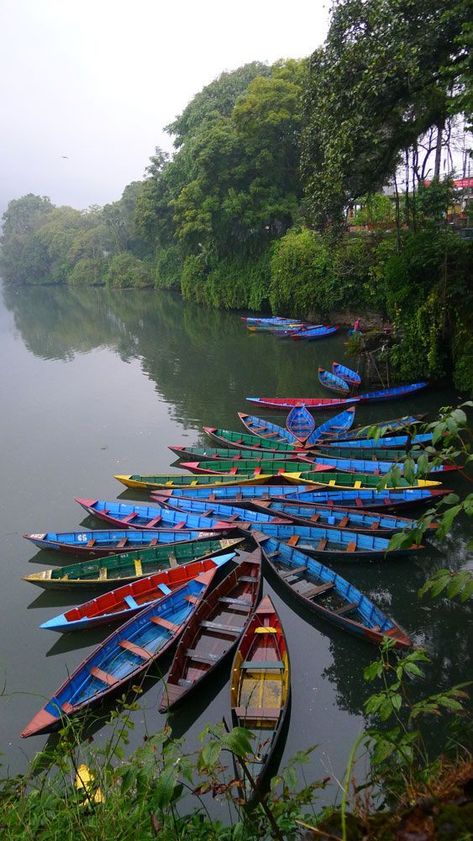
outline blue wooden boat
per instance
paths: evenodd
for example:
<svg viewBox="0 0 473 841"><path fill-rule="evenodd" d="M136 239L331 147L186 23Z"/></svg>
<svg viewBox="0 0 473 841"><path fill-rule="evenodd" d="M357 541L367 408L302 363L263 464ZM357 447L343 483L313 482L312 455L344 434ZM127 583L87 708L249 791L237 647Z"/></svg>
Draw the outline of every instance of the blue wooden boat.
<svg viewBox="0 0 473 841"><path fill-rule="evenodd" d="M374 426L381 437L400 430L404 430L409 427L420 424L424 416L422 415L409 415L398 418L396 418L361 426L355 427L350 429L349 434L341 433L335 436L341 440L345 438L349 439L354 438L367 438Z"/></svg>
<svg viewBox="0 0 473 841"><path fill-rule="evenodd" d="M315 429L315 421L304 405L293 407L289 413L286 420L286 428L299 442L304 443Z"/></svg>
<svg viewBox="0 0 473 841"><path fill-rule="evenodd" d="M358 395L361 402L381 401L383 400L400 398L416 392L427 387L429 382L421 381L421 382L399 386L361 394Z"/></svg>
<svg viewBox="0 0 473 841"><path fill-rule="evenodd" d="M225 486L209 490L204 488L174 489L154 491L151 494L152 499L161 503L175 499L190 499L224 502L244 506L249 505L253 499L270 498L275 495L279 498L296 493L307 491L307 485L303 484L298 486L290 485L262 485L249 486Z"/></svg>
<svg viewBox="0 0 473 841"><path fill-rule="evenodd" d="M278 425L245 413L238 413L239 418L243 424L251 434L267 441L274 441L278 443L286 443L300 446L298 439L288 430Z"/></svg>
<svg viewBox="0 0 473 841"><path fill-rule="evenodd" d="M311 340L320 339L333 334L339 330L338 326L315 326L317 327L303 329L292 333L291 338L295 340Z"/></svg>
<svg viewBox="0 0 473 841"><path fill-rule="evenodd" d="M415 545L411 547L388 551L390 540L386 538L352 531L347 531L340 529L287 524L266 523L259 531L264 531L266 535L287 543L292 547L296 547L302 551L320 557L336 560L356 561L360 559L368 559L372 560L391 559L425 550L424 546ZM249 531L257 530L252 526Z"/></svg>
<svg viewBox="0 0 473 841"><path fill-rule="evenodd" d="M228 531L228 523L215 520L205 519L192 514L179 516L176 512L155 506L143 505L134 505L115 501L99 500L80 498L75 499L89 514L105 521L132 529L147 529L159 532L163 528L179 531L183 528L192 529L198 529L202 531L211 530L215 532Z"/></svg>
<svg viewBox="0 0 473 841"><path fill-rule="evenodd" d="M260 524L262 529L265 523L271 522L286 523L289 518L285 516L274 515L270 512L266 513L262 511L243 508L206 500L196 500L180 498L181 499L166 499L165 505L177 512L185 512L198 514L206 519L219 521L227 520L236 525L240 523L242 528L247 528L248 524L255 525Z"/></svg>
<svg viewBox="0 0 473 841"><path fill-rule="evenodd" d="M84 660L47 703L33 718L21 733L22 738L54 730L65 720L81 712L118 690L130 681L137 678L169 650L179 637L191 615L201 602L214 576L215 570L209 570L143 610L115 631Z"/></svg>
<svg viewBox="0 0 473 841"><path fill-rule="evenodd" d="M418 520L370 511L359 511L349 508L303 504L292 501L264 500L253 500L252 504L258 513L240 507L201 501L179 499L166 502L178 511L199 512L202 516L227 518L235 522L247 520L253 525L261 522L261 530L264 531L264 524L270 522L288 523L286 521L297 522L303 525L318 526L385 536L405 529L410 531L418 526ZM437 526L433 523L432 528Z"/></svg>
<svg viewBox="0 0 473 841"><path fill-rule="evenodd" d="M350 387L346 381L333 373L321 367L318 367L318 378L321 385L327 389L336 393L348 396L350 392Z"/></svg>
<svg viewBox="0 0 473 841"><path fill-rule="evenodd" d="M323 506L292 501L261 500L253 502L253 506L275 517L286 517L295 523L299 523L303 525L315 525L327 528L335 528L379 535L384 537L403 530L412 530L418 527L418 520L378 512L331 506ZM430 528L435 529L438 524L432 523ZM239 510L231 507L232 513Z"/></svg>
<svg viewBox="0 0 473 841"><path fill-rule="evenodd" d="M179 703L191 692L201 685L230 654L235 648L251 621L253 612L260 598L262 584L261 565L261 552L259 548L241 560L240 564L223 579L218 586L208 593L188 622L174 656L160 703L160 711L165 712Z"/></svg>
<svg viewBox="0 0 473 841"><path fill-rule="evenodd" d="M332 446L339 448L353 449L357 448L362 449L382 449L387 450L397 448L405 448L408 444L412 446L423 446L431 444L432 440L432 433L421 433L411 437L407 435L387 436L376 438L350 438L337 439L333 441L323 441L324 448L328 448Z"/></svg>
<svg viewBox="0 0 473 841"><path fill-rule="evenodd" d="M24 534L23 536L35 544L39 549L56 550L91 557L98 557L105 555L116 554L121 551L127 552L133 550L145 549L160 544L172 544L178 542L188 542L202 540L207 540L212 537L218 537L221 531L207 531L188 529L177 529L162 529L158 531L148 530L93 530L56 533L52 532Z"/></svg>
<svg viewBox="0 0 473 841"><path fill-rule="evenodd" d="M172 567L115 588L66 611L41 624L39 628L64 633L79 630L86 630L105 625L122 624L152 603L158 601L207 570L214 570L236 557L235 551L217 556Z"/></svg>
<svg viewBox="0 0 473 841"><path fill-rule="evenodd" d="M318 466L324 465L324 469L331 469L348 473L356 473L380 475L384 475L394 468L399 472L401 476L404 475L405 469L404 463L386 460L333 458L320 454L313 458L313 465ZM429 464L427 474L456 471L458 469L456 465L443 464L437 465ZM418 465L414 462L413 471L415 476L418 472ZM288 470L291 469L291 460L287 460ZM307 455L303 460L307 460ZM275 464L279 463L275 459Z"/></svg>
<svg viewBox="0 0 473 841"><path fill-rule="evenodd" d="M272 498L276 500L332 506L352 507L359 510L367 509L374 510L379 510L428 504L433 504L445 495L449 494L452 490L441 488L414 488L402 489L363 489L299 490L293 494L287 493L280 496L276 490Z"/></svg>
<svg viewBox="0 0 473 841"><path fill-rule="evenodd" d="M301 551L266 535L253 533L253 535L261 548L264 559L280 580L296 599L314 613L344 630L378 645L387 637L395 641L396 647L405 648L412 646L412 640L393 620L388 617L366 596L339 574Z"/></svg>
<svg viewBox="0 0 473 841"><path fill-rule="evenodd" d="M340 363L333 361L332 364L332 373L336 376L344 380L353 388L359 387L361 383L361 378L359 374L348 367Z"/></svg>
<svg viewBox="0 0 473 841"><path fill-rule="evenodd" d="M317 427L314 430L305 442L306 449L312 447L318 443L334 436L338 437L338 435L347 432L353 424L355 416L356 407L353 406L346 409L334 416Z"/></svg>

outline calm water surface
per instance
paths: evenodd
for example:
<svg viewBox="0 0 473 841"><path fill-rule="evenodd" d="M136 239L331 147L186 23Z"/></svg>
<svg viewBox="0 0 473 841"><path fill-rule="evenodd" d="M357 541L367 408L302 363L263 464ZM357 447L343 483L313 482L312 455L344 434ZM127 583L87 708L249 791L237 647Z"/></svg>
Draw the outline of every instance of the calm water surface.
<svg viewBox="0 0 473 841"><path fill-rule="evenodd" d="M101 631L61 636L39 629L39 624L74 603L69 593L45 593L22 581L20 576L60 562L59 554L36 553L21 533L76 529L84 521L74 495L113 499L123 490L112 474L167 472L174 457L167 448L169 444L208 444L201 433L203 424L238 429L237 411L250 411L245 395L309 396L322 393L316 377L317 366L344 360L344 335L312 343L296 343L261 334L248 335L237 314L209 311L185 304L170 295L144 291L33 289L4 290L0 306L0 350L2 487L0 493L1 588L0 683L6 686L0 702L0 749L5 769L16 773L45 742L44 736L22 741L17 734L55 689L104 635ZM343 774L349 750L364 725L363 703L368 693L361 671L374 655L373 648L312 618L299 617L282 593L265 584L281 614L287 636L292 666L292 708L283 761L310 744L319 745L305 771L307 778ZM339 571L393 615L432 655L425 691L434 691L471 677L471 612L465 607L441 601L419 601L416 593L430 571L447 563L456 568L468 563L466 524L458 523L444 551L402 561L339 564ZM205 724L228 716L228 668L170 719L175 735L187 734L188 747L196 746L198 733ZM358 424L412 412L431 412L458 399L453 392L430 391L408 400L358 409ZM149 679L135 722L133 745L165 724L156 709L162 686ZM93 736L99 741L109 732L106 722ZM267 413L277 423L284 419L277 413ZM83 590L83 601L95 593ZM457 477L449 485L462 488Z"/></svg>

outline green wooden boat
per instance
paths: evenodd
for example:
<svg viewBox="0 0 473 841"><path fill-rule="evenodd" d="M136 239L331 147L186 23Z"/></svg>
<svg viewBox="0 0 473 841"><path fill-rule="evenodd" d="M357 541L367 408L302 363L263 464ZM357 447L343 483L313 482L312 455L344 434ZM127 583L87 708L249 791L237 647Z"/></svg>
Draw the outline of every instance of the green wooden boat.
<svg viewBox="0 0 473 841"><path fill-rule="evenodd" d="M213 448L175 446L169 446L170 450L177 455L179 459L185 459L188 461L205 461L209 460L230 461L234 461L238 467L239 462L250 460L256 462L268 460L284 460L288 459L292 460L303 459L308 455L312 458L311 454L307 451L290 450L286 452L276 451L261 451L230 448Z"/></svg>
<svg viewBox="0 0 473 841"><path fill-rule="evenodd" d="M304 446L297 444L290 444L286 442L274 440L266 440L258 436L246 433L211 427L203 427L204 432L220 447L233 448L244 450L253 450L261 452L276 452L292 454L299 451L304 451Z"/></svg>
<svg viewBox="0 0 473 841"><path fill-rule="evenodd" d="M24 576L23 580L30 582L44 589L76 589L77 587L98 588L102 590L112 589L119 585L129 583L167 568L196 560L200 560L228 551L243 541L242 537L233 539L215 539L178 544L156 546L148 549L123 553L40 571Z"/></svg>
<svg viewBox="0 0 473 841"><path fill-rule="evenodd" d="M304 460L269 458L260 461L253 459L242 459L233 462L230 458L226 460L210 459L210 460L182 462L181 467L197 474L215 474L230 477L237 472L248 477L249 473L257 476L259 472L274 475L279 472L292 471L302 471L310 469L318 470L312 459ZM321 466L320 470L328 470L328 466Z"/></svg>

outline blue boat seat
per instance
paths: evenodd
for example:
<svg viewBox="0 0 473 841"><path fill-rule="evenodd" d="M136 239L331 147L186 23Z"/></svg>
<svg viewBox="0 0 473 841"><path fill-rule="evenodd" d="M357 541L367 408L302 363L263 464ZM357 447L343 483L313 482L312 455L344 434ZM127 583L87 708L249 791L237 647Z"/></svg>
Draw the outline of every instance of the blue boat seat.
<svg viewBox="0 0 473 841"><path fill-rule="evenodd" d="M127 605L130 609L136 609L140 607L132 595L128 595L124 597L124 600Z"/></svg>
<svg viewBox="0 0 473 841"><path fill-rule="evenodd" d="M158 584L160 590L166 595L170 594L173 591L166 584L161 582L159 585Z"/></svg>

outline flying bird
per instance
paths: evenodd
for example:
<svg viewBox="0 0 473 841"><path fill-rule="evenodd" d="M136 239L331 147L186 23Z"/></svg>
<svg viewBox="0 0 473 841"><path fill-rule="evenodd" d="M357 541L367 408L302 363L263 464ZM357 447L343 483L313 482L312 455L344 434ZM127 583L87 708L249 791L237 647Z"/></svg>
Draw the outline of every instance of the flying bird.
<svg viewBox="0 0 473 841"><path fill-rule="evenodd" d="M68 156L62 155L61 157L64 159L69 159Z"/></svg>

